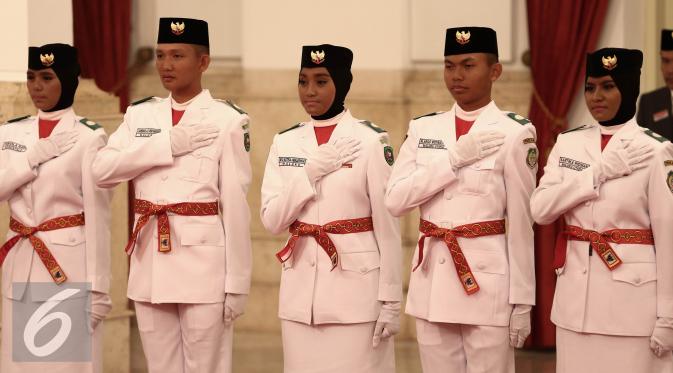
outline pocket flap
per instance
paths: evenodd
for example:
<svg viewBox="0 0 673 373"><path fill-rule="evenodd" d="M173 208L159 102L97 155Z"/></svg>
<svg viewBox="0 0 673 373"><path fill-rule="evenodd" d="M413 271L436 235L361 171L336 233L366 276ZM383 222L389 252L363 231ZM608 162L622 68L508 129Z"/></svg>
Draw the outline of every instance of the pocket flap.
<svg viewBox="0 0 673 373"><path fill-rule="evenodd" d="M48 241L54 244L68 246L75 246L81 244L85 241L84 227L71 227L69 228L59 229L54 231L42 232L38 233L38 238L41 233L47 236Z"/></svg>
<svg viewBox="0 0 673 373"><path fill-rule="evenodd" d="M180 242L184 246L224 246L224 233L219 225L193 224L187 224L182 227L181 238Z"/></svg>
<svg viewBox="0 0 673 373"><path fill-rule="evenodd" d="M464 252L467 261L470 267L473 272L478 272L500 274L507 274L507 261L502 253L495 252L491 252L484 250L471 250Z"/></svg>
<svg viewBox="0 0 673 373"><path fill-rule="evenodd" d="M649 282L656 280L656 263L623 263L621 265L612 271L612 276L613 280L629 283L635 286L640 286Z"/></svg>
<svg viewBox="0 0 673 373"><path fill-rule="evenodd" d="M357 272L364 274L380 267L380 256L378 251L372 251L368 252L344 253L339 253L339 259L342 270Z"/></svg>
<svg viewBox="0 0 673 373"><path fill-rule="evenodd" d="M491 170L495 168L496 159L497 158L493 155L483 159L479 160L469 165L469 167L475 170Z"/></svg>

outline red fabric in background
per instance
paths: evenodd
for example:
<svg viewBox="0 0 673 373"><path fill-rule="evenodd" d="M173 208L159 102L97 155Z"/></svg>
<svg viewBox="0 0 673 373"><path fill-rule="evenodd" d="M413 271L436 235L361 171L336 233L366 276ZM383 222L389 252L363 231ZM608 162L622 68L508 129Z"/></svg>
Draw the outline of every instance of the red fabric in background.
<svg viewBox="0 0 673 373"><path fill-rule="evenodd" d="M538 178L542 175L549 152L553 146L557 135L569 126L565 119L578 89L583 83L586 54L594 49L603 26L609 0L583 0L567 1L527 0L528 23L532 78L539 100L534 95L531 101L529 117L537 129L540 168ZM533 309L532 330L527 346L537 348L550 348L555 346L555 328L550 319L550 315L556 278L552 265L555 241L560 225L560 221L544 226L535 226L535 253L537 286L536 301L537 306ZM539 103L541 99L546 108Z"/></svg>
<svg viewBox="0 0 673 373"><path fill-rule="evenodd" d="M81 77L86 78L93 78L98 88L106 92L112 93L119 97L121 112L125 111L129 101L127 78L128 60L130 45L131 0L72 0L73 15L74 46L78 48L79 59L82 70ZM112 91L117 88L117 93Z"/></svg>

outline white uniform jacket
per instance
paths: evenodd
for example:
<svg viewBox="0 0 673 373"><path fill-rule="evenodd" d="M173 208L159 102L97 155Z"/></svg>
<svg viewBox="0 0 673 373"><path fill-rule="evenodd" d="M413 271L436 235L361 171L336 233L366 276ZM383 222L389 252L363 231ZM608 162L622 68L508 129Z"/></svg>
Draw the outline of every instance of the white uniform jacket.
<svg viewBox="0 0 673 373"><path fill-rule="evenodd" d="M286 232L295 219L305 223L321 225L337 220L372 217L374 231L348 234L328 234L336 247L339 257L339 266L333 270L329 257L311 236L301 237L291 258L284 263L280 287L279 318L308 324L372 322L378 318L381 301L400 301L402 296L400 231L398 220L390 215L384 205L385 186L391 171L392 149L387 144L387 132L367 122L356 119L347 111L340 120L331 136L330 141L342 137L352 137L361 140L363 151L357 159L320 179L313 188L303 168L308 158L318 147L312 122L302 123L275 136L267 161L262 188L261 218L266 229L275 234Z"/></svg>
<svg viewBox="0 0 673 373"><path fill-rule="evenodd" d="M657 134L638 126L635 120L631 120L612 137L603 152L609 151L623 142L638 142L649 143L655 148L655 154L648 166L629 175L604 182L598 188L594 187L594 170L601 158L601 134L598 124L584 126L561 134L550 154L543 177L531 200L531 210L536 222L547 225L562 216L567 224L601 232L613 229L653 229L655 245L625 244L609 243L623 263L611 272L594 251L590 257L588 242L568 240L565 267L556 271L558 275L551 317L557 326L577 332L633 336L651 336L657 316L673 318L673 145Z"/></svg>
<svg viewBox="0 0 673 373"><path fill-rule="evenodd" d="M74 130L78 131L79 137L74 147L61 155L33 168L29 165L26 154L38 140L38 117L29 117L0 126L0 201L8 201L11 215L24 225L34 227L49 219L85 212L85 225L35 233L45 244L65 273L69 282L89 282L93 291L108 293L110 280L110 191L98 188L95 183L91 167L97 151L105 145L107 136L102 128L94 123L78 116L70 109L64 113L51 135ZM9 251L2 268L2 291L7 298L22 300L26 282L53 282L52 278L27 238L21 240ZM40 294L33 291L32 300L44 300ZM6 239L13 237L17 234L9 229ZM12 292L12 283L17 285Z"/></svg>
<svg viewBox="0 0 673 373"><path fill-rule="evenodd" d="M225 293L247 294L250 286L252 261L249 225L250 217L246 196L251 177L248 149L248 116L232 104L213 99L208 91L204 89L187 108L178 125L193 125L199 123L211 123L220 127L220 134L212 144L179 157L172 157L170 137L172 127L171 98L153 98L129 107L122 123L96 158L93 167L98 184L103 187L112 187L123 181L133 181L136 198L162 205L183 202L206 202L219 201L220 216L182 216L169 214L172 251L159 253L157 241L157 217L152 217L140 233L130 263L128 297L133 300L156 303L211 303L224 301Z"/></svg>
<svg viewBox="0 0 673 373"><path fill-rule="evenodd" d="M507 220L507 234L472 238L458 238L459 244L480 288L478 292L467 295L456 272L450 253L442 239L426 238L423 263L411 274L406 309L407 314L433 322L438 322L498 326L508 326L512 307L516 304L533 305L535 296L534 251L532 220L529 209L529 197L535 187L537 166L536 131L527 119L515 114L502 112L492 101L475 121L469 132L493 130L506 134L504 145L495 153L455 172L450 165L447 149L455 145L455 106L447 112L433 114L412 120L388 185L386 203L393 215L400 216L419 206L421 218L444 228L453 228L464 224L503 219ZM417 265L418 247L412 260L412 267Z"/></svg>

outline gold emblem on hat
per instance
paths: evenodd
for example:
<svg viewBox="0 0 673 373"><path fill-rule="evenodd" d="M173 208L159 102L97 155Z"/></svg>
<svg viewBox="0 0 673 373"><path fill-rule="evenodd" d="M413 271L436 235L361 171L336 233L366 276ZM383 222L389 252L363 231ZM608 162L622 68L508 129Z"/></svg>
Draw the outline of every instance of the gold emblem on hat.
<svg viewBox="0 0 673 373"><path fill-rule="evenodd" d="M320 64L324 62L325 60L325 54L324 50L322 51L311 51L311 58L312 62L316 64Z"/></svg>
<svg viewBox="0 0 673 373"><path fill-rule="evenodd" d="M53 53L48 53L50 54L40 54L40 60L42 64L46 67L48 67L54 64L55 60Z"/></svg>
<svg viewBox="0 0 673 373"><path fill-rule="evenodd" d="M457 42L462 45L469 43L471 35L470 31L456 31L456 42Z"/></svg>
<svg viewBox="0 0 673 373"><path fill-rule="evenodd" d="M171 22L171 29L172 33L179 36L180 35L184 33L185 27L185 26L184 22Z"/></svg>
<svg viewBox="0 0 673 373"><path fill-rule="evenodd" d="M602 57L602 61L603 67L607 70L612 70L617 67L617 59L616 55L611 56L613 57L608 56L606 57L607 56Z"/></svg>

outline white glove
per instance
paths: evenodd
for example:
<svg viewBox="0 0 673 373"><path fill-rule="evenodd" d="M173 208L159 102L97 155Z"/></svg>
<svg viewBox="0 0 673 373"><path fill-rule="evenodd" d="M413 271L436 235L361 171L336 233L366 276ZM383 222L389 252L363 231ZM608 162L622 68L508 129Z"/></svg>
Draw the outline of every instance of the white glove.
<svg viewBox="0 0 673 373"><path fill-rule="evenodd" d="M304 169L311 183L314 184L324 176L339 169L344 164L353 161L359 154L361 149L359 140L349 137L343 137L327 143L320 145L316 151L310 156L305 165Z"/></svg>
<svg viewBox="0 0 673 373"><path fill-rule="evenodd" d="M246 305L248 294L238 294L228 293L225 295L224 306L224 321L227 325L233 322L237 318L243 314Z"/></svg>
<svg viewBox="0 0 673 373"><path fill-rule="evenodd" d="M650 340L650 348L657 357L661 357L668 353L669 355L673 349L673 319L668 318L658 317Z"/></svg>
<svg viewBox="0 0 673 373"><path fill-rule="evenodd" d="M195 125L178 125L173 127L170 132L170 136L172 155L176 157L186 154L205 146L212 144L219 133L219 128L212 124L197 124Z"/></svg>
<svg viewBox="0 0 673 373"><path fill-rule="evenodd" d="M628 145L619 147L616 149L604 152L599 166L595 168L594 175L596 183L594 184L599 184L611 179L617 178L631 174L635 170L646 167L649 159L653 154L653 148L647 143L635 144L631 141Z"/></svg>
<svg viewBox="0 0 673 373"><path fill-rule="evenodd" d="M40 139L36 142L34 146L29 149L26 155L31 168L34 168L47 161L59 156L73 147L77 140L79 135L75 129L70 131L57 133L46 138Z"/></svg>
<svg viewBox="0 0 673 373"><path fill-rule="evenodd" d="M512 313L510 317L509 330L510 344L512 347L519 348L523 347L524 343L531 332L531 321L530 319L531 305L515 305Z"/></svg>
<svg viewBox="0 0 673 373"><path fill-rule="evenodd" d="M401 307L401 304L398 300L393 302L383 302L378 319L376 321L372 344L375 349L378 346L382 338L385 339L390 337L398 333L400 329L400 320L399 316Z"/></svg>
<svg viewBox="0 0 673 373"><path fill-rule="evenodd" d="M108 294L103 293L95 291L91 291L91 302L90 309L87 309L90 319L89 328L90 326L90 332L92 333L102 320L103 321L110 311L112 307L111 299Z"/></svg>
<svg viewBox="0 0 673 373"><path fill-rule="evenodd" d="M460 137L453 148L449 149L449 156L452 168L455 170L473 163L478 160L482 159L496 152L504 143L505 135L499 131L489 131L471 132Z"/></svg>

